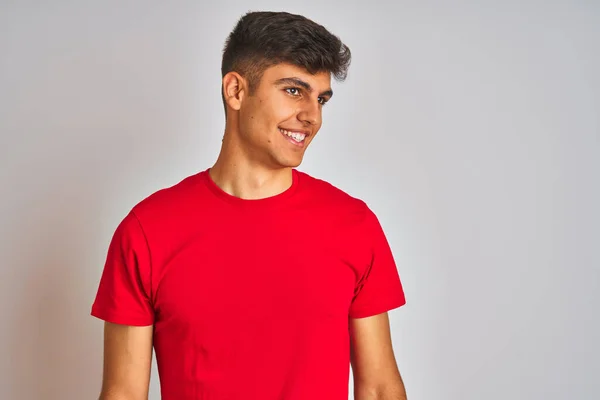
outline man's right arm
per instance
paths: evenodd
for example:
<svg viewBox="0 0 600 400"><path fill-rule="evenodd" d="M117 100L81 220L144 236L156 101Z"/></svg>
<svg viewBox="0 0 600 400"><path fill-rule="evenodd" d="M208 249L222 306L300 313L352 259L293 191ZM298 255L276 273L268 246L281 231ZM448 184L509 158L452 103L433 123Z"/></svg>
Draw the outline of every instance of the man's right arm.
<svg viewBox="0 0 600 400"><path fill-rule="evenodd" d="M104 329L104 359L102 388L99 400L147 400L148 396L152 356L153 326L132 326L115 324L106 322Z"/></svg>

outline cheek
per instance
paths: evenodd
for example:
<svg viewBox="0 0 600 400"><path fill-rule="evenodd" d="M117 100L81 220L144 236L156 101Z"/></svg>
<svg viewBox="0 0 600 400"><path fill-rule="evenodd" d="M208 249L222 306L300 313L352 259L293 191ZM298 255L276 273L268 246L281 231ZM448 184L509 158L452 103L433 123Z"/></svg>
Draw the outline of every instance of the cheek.
<svg viewBox="0 0 600 400"><path fill-rule="evenodd" d="M297 114L296 104L287 99L274 97L270 98L258 97L252 103L247 105L241 115L242 121L242 125L249 134L253 136L265 136L269 137L278 133L276 127L287 121L295 119ZM267 140L271 143L271 138Z"/></svg>
<svg viewBox="0 0 600 400"><path fill-rule="evenodd" d="M279 124L292 118L296 115L296 107L288 102L284 101L280 101L273 104L269 108L270 116L275 123Z"/></svg>
<svg viewBox="0 0 600 400"><path fill-rule="evenodd" d="M248 134L255 135L262 130L261 128L265 125L265 116L264 109L261 104L261 100L257 99L257 100L247 105L241 110L240 115L240 128Z"/></svg>

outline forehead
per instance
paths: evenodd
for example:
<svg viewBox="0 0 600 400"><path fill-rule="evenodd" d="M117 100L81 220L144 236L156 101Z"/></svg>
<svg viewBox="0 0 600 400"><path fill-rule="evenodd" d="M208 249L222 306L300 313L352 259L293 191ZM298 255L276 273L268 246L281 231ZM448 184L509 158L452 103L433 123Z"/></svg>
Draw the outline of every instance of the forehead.
<svg viewBox="0 0 600 400"><path fill-rule="evenodd" d="M278 80L285 78L298 78L305 82L309 83L311 87L317 91L324 91L330 89L331 81L331 74L327 71L314 74L309 73L306 69L290 64L282 63L267 68L264 72L261 81L261 83L275 84Z"/></svg>

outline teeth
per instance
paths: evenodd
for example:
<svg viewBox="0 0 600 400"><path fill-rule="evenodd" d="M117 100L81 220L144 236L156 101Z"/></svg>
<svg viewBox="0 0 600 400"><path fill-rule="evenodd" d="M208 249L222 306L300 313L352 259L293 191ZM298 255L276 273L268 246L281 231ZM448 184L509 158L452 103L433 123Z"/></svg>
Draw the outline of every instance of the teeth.
<svg viewBox="0 0 600 400"><path fill-rule="evenodd" d="M305 139L306 135L305 134L287 131L283 129L279 129L282 133L289 137L290 137L299 142L301 142Z"/></svg>

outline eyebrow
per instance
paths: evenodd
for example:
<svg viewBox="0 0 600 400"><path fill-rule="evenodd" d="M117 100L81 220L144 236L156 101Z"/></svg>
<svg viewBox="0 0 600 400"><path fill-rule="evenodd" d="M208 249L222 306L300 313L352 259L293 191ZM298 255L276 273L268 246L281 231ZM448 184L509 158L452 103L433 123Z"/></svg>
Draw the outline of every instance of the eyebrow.
<svg viewBox="0 0 600 400"><path fill-rule="evenodd" d="M287 84L299 86L303 88L310 93L312 93L313 89L310 84L297 77L288 77L286 78L282 78L275 81L275 85L282 85ZM329 89L319 94L320 97L326 97L331 98L333 95L333 90Z"/></svg>

